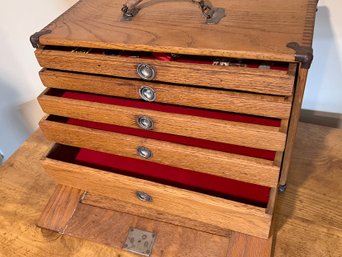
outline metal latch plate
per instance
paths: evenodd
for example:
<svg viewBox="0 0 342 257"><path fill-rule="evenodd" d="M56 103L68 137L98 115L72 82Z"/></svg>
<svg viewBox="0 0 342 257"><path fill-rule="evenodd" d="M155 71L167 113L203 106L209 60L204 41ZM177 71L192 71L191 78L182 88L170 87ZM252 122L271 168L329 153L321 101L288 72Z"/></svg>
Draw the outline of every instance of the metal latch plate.
<svg viewBox="0 0 342 257"><path fill-rule="evenodd" d="M156 236L156 234L142 230L134 228L130 228L128 234L127 238L124 244L123 249L131 252L145 256L149 256L151 255Z"/></svg>

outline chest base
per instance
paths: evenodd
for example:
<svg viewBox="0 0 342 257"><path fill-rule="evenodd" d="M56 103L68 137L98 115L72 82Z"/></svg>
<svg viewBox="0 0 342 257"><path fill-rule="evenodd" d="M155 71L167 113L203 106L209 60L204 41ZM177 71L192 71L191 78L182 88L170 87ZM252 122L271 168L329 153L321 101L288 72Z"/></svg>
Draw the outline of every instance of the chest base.
<svg viewBox="0 0 342 257"><path fill-rule="evenodd" d="M119 256L140 256L124 250L124 247L130 228L136 228L154 233L156 237L152 250L151 256L183 256L192 257L207 256L223 257L232 256L250 257L255 256L262 257L271 256L272 240L272 236L268 239L262 239L236 232L230 231L214 231L210 233L202 231L198 224L196 229L188 228L189 224L183 224L187 220L179 220L179 225L170 224L158 220L154 220L140 216L138 212L134 214L125 212L126 210L120 209L120 205L125 205L110 198L97 195L92 195L84 191L58 184L55 190L44 210L38 222L39 227L57 232L65 235L69 235L107 245L116 249Z"/></svg>

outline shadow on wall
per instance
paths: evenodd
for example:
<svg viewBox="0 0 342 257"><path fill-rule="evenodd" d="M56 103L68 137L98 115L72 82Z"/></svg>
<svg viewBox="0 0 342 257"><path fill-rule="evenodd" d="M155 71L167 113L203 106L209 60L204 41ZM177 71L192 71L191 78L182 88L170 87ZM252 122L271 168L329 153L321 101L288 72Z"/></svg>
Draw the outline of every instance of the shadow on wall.
<svg viewBox="0 0 342 257"><path fill-rule="evenodd" d="M339 37L338 33L334 33L331 20L330 10L325 6L319 6L317 12L313 46L314 50L314 59L310 70L303 102L303 109L318 110L328 112L342 112L342 104L341 100L342 86L342 80L341 76L342 70L338 43Z"/></svg>
<svg viewBox="0 0 342 257"><path fill-rule="evenodd" d="M20 94L15 91L14 87L11 83L0 78L0 107L1 111L0 122L0 148L4 155L6 160L17 148L32 132L33 128L25 122L23 118L22 113L15 99L18 99Z"/></svg>

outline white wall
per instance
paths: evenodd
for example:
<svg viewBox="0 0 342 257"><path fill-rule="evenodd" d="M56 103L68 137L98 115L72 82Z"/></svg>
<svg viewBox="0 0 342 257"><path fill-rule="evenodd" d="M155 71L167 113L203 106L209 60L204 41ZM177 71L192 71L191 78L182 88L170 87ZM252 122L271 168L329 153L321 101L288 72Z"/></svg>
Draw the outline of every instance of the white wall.
<svg viewBox="0 0 342 257"><path fill-rule="evenodd" d="M36 96L44 89L37 74L40 69L35 59L32 48L29 42L29 36L43 27L77 1L75 0L36 0L24 1L14 0L10 1L0 0L0 103L0 150L4 151L5 157L9 157L37 126L42 114L35 100ZM314 43L315 57L310 74L304 100L303 108L331 112L342 113L342 90L341 75L342 33L341 25L342 21L342 1L320 0Z"/></svg>
<svg viewBox="0 0 342 257"><path fill-rule="evenodd" d="M38 77L39 66L34 56L34 50L29 42L30 35L41 29L77 1L75 0L32 0L28 1L18 0L14 0L10 1L0 0L0 149L4 154L7 159L16 149L35 129L42 113L35 100L36 96L44 89Z"/></svg>
<svg viewBox="0 0 342 257"><path fill-rule="evenodd" d="M342 113L342 1L326 0L319 0L319 6L317 15L313 46L314 50L314 60L310 70L303 103L303 108L305 109L336 113Z"/></svg>

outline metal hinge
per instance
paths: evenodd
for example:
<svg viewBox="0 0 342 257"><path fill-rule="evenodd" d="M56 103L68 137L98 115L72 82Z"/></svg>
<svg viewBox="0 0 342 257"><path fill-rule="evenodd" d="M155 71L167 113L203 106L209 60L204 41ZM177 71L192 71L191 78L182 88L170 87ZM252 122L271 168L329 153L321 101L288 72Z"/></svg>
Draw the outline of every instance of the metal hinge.
<svg viewBox="0 0 342 257"><path fill-rule="evenodd" d="M32 45L34 48L38 48L39 46L39 40L40 36L51 33L52 31L50 30L44 29L40 31L35 33L34 34L30 36L30 41Z"/></svg>
<svg viewBox="0 0 342 257"><path fill-rule="evenodd" d="M296 61L301 63L301 67L305 69L309 69L313 60L313 51L312 47L308 47L299 45L297 42L291 42L287 44L287 47L292 49L295 50L295 59Z"/></svg>

